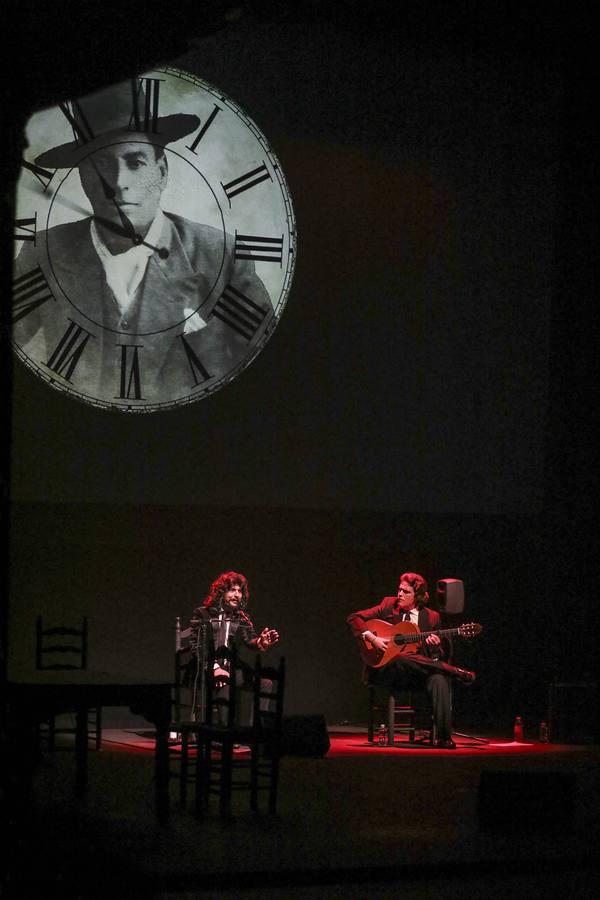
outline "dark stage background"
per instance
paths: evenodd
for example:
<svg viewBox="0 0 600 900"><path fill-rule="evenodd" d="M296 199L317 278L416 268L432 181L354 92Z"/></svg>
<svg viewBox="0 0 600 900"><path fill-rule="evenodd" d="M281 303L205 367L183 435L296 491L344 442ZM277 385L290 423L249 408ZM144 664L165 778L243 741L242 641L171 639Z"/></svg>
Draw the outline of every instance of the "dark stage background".
<svg viewBox="0 0 600 900"><path fill-rule="evenodd" d="M272 340L248 370L215 395L181 410L139 416L108 413L65 399L15 363L6 407L5 516L11 529L8 553L8 674L23 676L32 668L35 613L56 621L90 617L92 668L154 678L171 674L174 617L186 619L217 573L230 567L247 573L257 623L278 627L290 671L287 712L322 712L330 722L365 718L358 657L344 624L347 613L395 590L399 572L413 568L430 578L457 577L466 583L466 620L482 622L485 633L458 655L479 671L477 684L457 697L458 721L508 725L518 711L533 723L543 715L550 681L594 678L594 517L593 397L591 391L595 212L588 21L562 4L524 3L512 14L504 4L372 3L314 3L154 4L58 3L49 17L35 4L20 3L9 42L29 48L26 66L18 55L9 76L7 178L18 168L20 131L29 111L165 62L197 74L232 96L262 128L280 160L296 207L299 258L289 303ZM6 298L11 255L7 239L3 267ZM565 601L577 603L577 615L565 621Z"/></svg>

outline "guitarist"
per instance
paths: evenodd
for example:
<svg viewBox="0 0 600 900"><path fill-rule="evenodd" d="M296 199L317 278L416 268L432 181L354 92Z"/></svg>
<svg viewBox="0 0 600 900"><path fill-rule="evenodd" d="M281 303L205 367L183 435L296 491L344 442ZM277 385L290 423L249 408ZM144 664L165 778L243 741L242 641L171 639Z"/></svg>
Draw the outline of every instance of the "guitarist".
<svg viewBox="0 0 600 900"><path fill-rule="evenodd" d="M380 668L366 667L366 683L382 685L391 690L425 687L432 703L433 718L436 728L436 747L444 749L455 749L452 733L451 711L452 707L452 684L455 679L470 685L475 679L475 672L455 667L448 662L449 649L437 634L431 634L419 644L415 653L400 653ZM401 575L396 597L386 597L373 607L355 612L348 616L347 622L355 637L376 651L386 652L390 638L381 637L365 627L368 620L378 619L393 625L403 621L410 621L419 632L437 631L442 627L439 612L425 608L429 598L427 582L420 574L409 572Z"/></svg>

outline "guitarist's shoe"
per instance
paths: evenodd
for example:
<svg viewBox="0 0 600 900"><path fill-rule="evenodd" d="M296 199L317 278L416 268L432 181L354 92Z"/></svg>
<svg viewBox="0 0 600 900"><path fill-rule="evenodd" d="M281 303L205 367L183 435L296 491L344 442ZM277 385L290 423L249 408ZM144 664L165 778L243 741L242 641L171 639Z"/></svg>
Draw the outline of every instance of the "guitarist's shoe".
<svg viewBox="0 0 600 900"><path fill-rule="evenodd" d="M461 668L455 667L455 675L460 682L466 685L472 684L475 680L476 676L475 672Z"/></svg>
<svg viewBox="0 0 600 900"><path fill-rule="evenodd" d="M439 739L435 741L435 747L439 749L445 749L452 750L456 749L456 745L452 738L448 738L444 739Z"/></svg>

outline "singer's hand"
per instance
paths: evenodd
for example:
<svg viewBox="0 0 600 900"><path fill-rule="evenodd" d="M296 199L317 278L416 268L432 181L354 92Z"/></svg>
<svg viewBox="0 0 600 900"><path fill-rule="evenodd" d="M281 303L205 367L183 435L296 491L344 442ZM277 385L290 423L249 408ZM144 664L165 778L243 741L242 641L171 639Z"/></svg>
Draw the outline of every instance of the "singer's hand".
<svg viewBox="0 0 600 900"><path fill-rule="evenodd" d="M266 650L266 649L279 641L279 635L276 630L267 628L265 627L260 634L257 640L257 645L260 650Z"/></svg>
<svg viewBox="0 0 600 900"><path fill-rule="evenodd" d="M216 664L215 665L213 673L215 687L218 689L225 687L229 682L229 673L225 670Z"/></svg>

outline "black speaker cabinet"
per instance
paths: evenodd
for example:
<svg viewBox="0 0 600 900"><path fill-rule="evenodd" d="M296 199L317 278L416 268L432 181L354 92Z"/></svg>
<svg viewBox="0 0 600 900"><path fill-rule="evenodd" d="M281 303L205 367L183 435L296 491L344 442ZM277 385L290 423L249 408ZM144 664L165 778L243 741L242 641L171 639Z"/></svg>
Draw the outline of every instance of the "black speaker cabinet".
<svg viewBox="0 0 600 900"><path fill-rule="evenodd" d="M584 744L597 743L599 739L599 722L598 709L599 697L597 683L553 683L549 689L549 735L552 743L575 744Z"/></svg>
<svg viewBox="0 0 600 900"><path fill-rule="evenodd" d="M293 716L284 716L282 723L282 736L281 749L282 755L292 756L323 757L328 751L330 747L330 741L324 717L320 715L295 715Z"/></svg>
<svg viewBox="0 0 600 900"><path fill-rule="evenodd" d="M488 771L483 770L480 776L478 799L478 820L480 830L499 833L526 833L565 834L574 828L576 797L576 779L574 773L546 771L524 771L520 770Z"/></svg>
<svg viewBox="0 0 600 900"><path fill-rule="evenodd" d="M464 583L460 580L452 578L438 580L437 587L437 596L440 608L444 610L449 614L461 614L464 610Z"/></svg>

